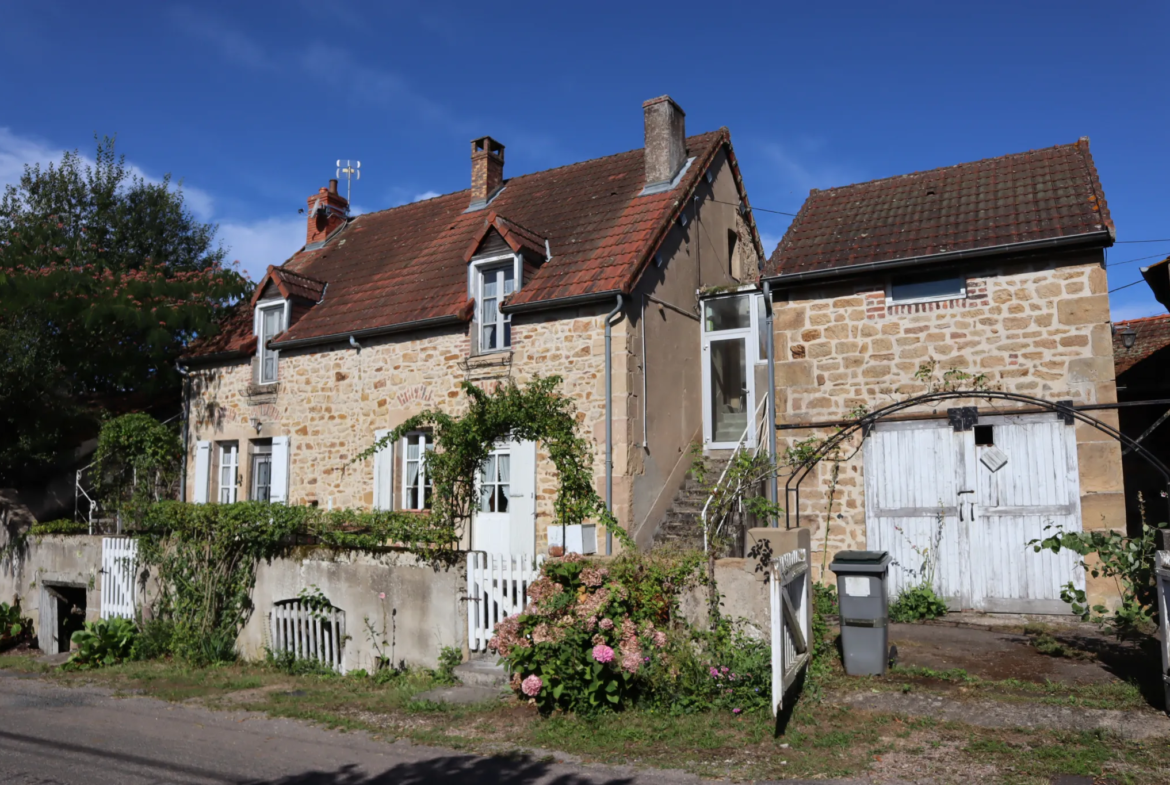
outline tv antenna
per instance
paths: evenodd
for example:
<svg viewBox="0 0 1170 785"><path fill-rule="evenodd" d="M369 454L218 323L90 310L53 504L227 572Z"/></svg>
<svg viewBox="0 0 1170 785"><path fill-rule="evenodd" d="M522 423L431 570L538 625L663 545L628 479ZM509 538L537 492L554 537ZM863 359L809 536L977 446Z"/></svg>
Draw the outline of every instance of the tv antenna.
<svg viewBox="0 0 1170 785"><path fill-rule="evenodd" d="M351 161L346 159L343 166L343 160L337 160L337 176L339 180L344 175L347 185L347 202L350 201L351 188L353 180L360 180L361 172L361 161Z"/></svg>

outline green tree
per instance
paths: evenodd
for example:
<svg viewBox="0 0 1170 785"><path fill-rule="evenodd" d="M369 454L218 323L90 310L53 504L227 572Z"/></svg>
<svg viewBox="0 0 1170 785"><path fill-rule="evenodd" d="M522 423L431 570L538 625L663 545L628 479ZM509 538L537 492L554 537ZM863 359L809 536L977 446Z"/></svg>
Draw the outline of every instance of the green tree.
<svg viewBox="0 0 1170 785"><path fill-rule="evenodd" d="M249 282L233 268L224 266L225 251L215 239L216 227L199 222L188 209L180 186L167 177L153 183L133 174L115 151L113 138L98 139L95 160L90 164L77 152L66 153L59 164L27 165L19 183L8 187L0 202L0 401L0 484L18 484L40 473L74 448L80 426L94 423L108 402L137 394L144 399L176 392L181 381L172 364L193 337L213 331L219 313L248 292Z"/></svg>

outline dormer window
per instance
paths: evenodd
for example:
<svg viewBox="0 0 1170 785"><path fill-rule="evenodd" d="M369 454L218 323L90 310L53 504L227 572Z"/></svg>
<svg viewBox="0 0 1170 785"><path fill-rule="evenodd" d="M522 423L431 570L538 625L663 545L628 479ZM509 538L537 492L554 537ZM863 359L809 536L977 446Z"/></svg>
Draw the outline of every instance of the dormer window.
<svg viewBox="0 0 1170 785"><path fill-rule="evenodd" d="M475 343L478 353L485 353L511 349L511 317L500 310L501 301L516 290L520 263L518 253L474 260L471 266L471 295L476 303L475 326Z"/></svg>
<svg viewBox="0 0 1170 785"><path fill-rule="evenodd" d="M278 381L278 351L268 346L269 342L285 331L287 301L279 300L272 302L261 302L256 309L257 354L259 358L259 384L272 384Z"/></svg>

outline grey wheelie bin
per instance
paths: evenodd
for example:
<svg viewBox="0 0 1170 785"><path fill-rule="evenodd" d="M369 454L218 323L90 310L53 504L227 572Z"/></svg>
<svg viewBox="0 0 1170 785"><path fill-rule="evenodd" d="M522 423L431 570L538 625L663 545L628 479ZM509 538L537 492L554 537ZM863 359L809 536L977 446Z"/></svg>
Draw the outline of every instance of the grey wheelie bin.
<svg viewBox="0 0 1170 785"><path fill-rule="evenodd" d="M890 556L886 551L844 551L837 553L829 568L837 575L842 650L845 670L848 675L880 675L885 673L889 657L887 581Z"/></svg>

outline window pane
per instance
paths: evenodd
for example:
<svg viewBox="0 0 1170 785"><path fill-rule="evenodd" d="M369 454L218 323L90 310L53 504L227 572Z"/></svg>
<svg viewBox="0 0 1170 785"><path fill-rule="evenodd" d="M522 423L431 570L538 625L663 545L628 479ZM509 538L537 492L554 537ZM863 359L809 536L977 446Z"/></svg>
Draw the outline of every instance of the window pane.
<svg viewBox="0 0 1170 785"><path fill-rule="evenodd" d="M767 332L766 309L765 302L763 296L758 296L754 298L757 306L756 309L758 340L758 357L759 361L765 361L767 357Z"/></svg>
<svg viewBox="0 0 1170 785"><path fill-rule="evenodd" d="M498 487L499 498L498 505L498 512L507 512L509 505L509 485L504 484L499 486Z"/></svg>
<svg viewBox="0 0 1170 785"><path fill-rule="evenodd" d="M965 284L965 277L955 277L924 279L910 279L894 280L891 284L891 299L896 302L908 300L937 298L941 299L962 297Z"/></svg>
<svg viewBox="0 0 1170 785"><path fill-rule="evenodd" d="M498 300L493 297L491 298L485 298L482 311L483 320L485 324L489 324L497 322L499 318Z"/></svg>
<svg viewBox="0 0 1170 785"><path fill-rule="evenodd" d="M514 290L514 271L510 266L503 271L504 282L503 291L505 295L511 294Z"/></svg>
<svg viewBox="0 0 1170 785"><path fill-rule="evenodd" d="M507 483L510 479L509 475L510 455L506 453L498 456L498 478L501 483Z"/></svg>
<svg viewBox="0 0 1170 785"><path fill-rule="evenodd" d="M747 367L745 354L746 342L742 337L710 342L711 409L712 439L716 442L736 442L741 438L748 422L747 400L748 390Z"/></svg>
<svg viewBox="0 0 1170 785"><path fill-rule="evenodd" d="M483 330L483 349L493 349L498 348L496 342L497 328L495 324L485 324Z"/></svg>
<svg viewBox="0 0 1170 785"><path fill-rule="evenodd" d="M483 283L483 295L485 299L488 298L497 296L497 284L495 272L492 272L485 275Z"/></svg>
<svg viewBox="0 0 1170 785"><path fill-rule="evenodd" d="M750 327L750 304L751 296L724 297L704 302L705 328L707 332L735 329L741 329Z"/></svg>

